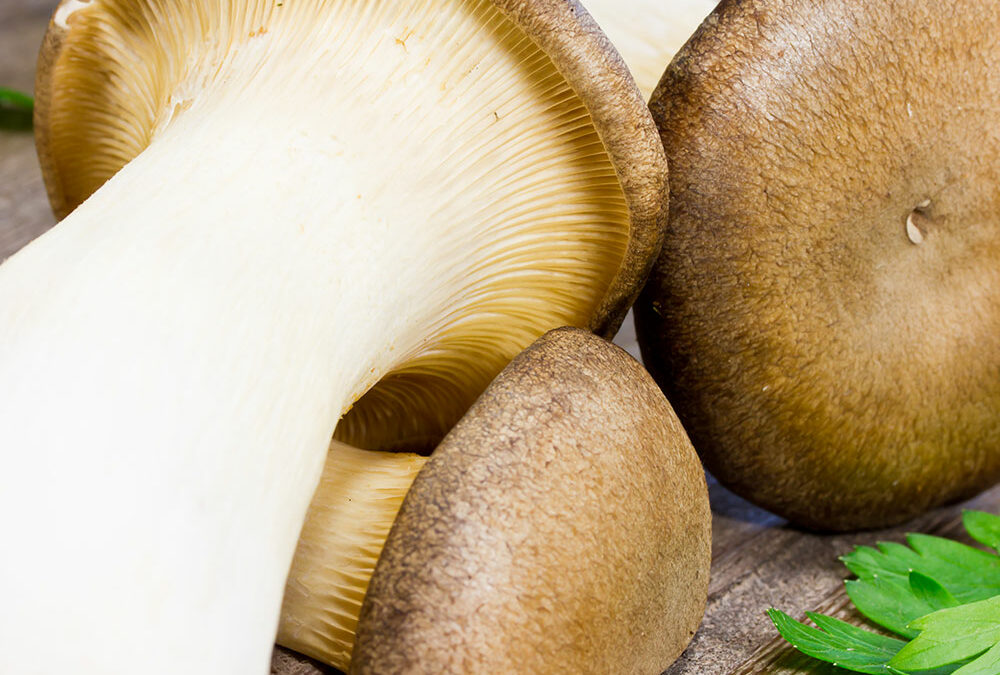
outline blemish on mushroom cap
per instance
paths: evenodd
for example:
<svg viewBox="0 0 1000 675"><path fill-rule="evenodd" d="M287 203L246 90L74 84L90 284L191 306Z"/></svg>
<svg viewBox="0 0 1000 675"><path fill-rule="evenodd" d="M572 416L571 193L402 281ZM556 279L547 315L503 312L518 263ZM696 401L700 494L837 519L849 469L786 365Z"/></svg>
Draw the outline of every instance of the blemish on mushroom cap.
<svg viewBox="0 0 1000 675"><path fill-rule="evenodd" d="M907 215L906 224L906 234L911 243L918 246L924 242L924 232L918 224L918 220L923 220L916 210Z"/></svg>

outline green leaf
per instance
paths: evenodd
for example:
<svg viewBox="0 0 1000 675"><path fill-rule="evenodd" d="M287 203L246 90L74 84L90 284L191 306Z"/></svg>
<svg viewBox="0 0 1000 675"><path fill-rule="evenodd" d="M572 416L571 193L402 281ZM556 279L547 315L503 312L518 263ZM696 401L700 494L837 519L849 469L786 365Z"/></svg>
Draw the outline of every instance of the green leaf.
<svg viewBox="0 0 1000 675"><path fill-rule="evenodd" d="M919 554L922 561L933 561L934 570L928 570L927 575L935 579L951 590L957 599L960 592L967 595L961 602L988 598L1000 593L1000 556L980 550L953 540L921 534L910 534L907 538L909 545ZM941 576L944 571L953 580L952 584L947 583ZM914 570L925 574L919 567L915 565Z"/></svg>
<svg viewBox="0 0 1000 675"><path fill-rule="evenodd" d="M887 657L895 655L900 647L901 641L896 639L862 629L833 617L812 612L806 612L806 616L821 630L835 638L839 638L870 649L872 653Z"/></svg>
<svg viewBox="0 0 1000 675"><path fill-rule="evenodd" d="M17 130L27 130L32 127L33 101L31 97L11 89L0 87L0 129Z"/></svg>
<svg viewBox="0 0 1000 675"><path fill-rule="evenodd" d="M913 596L928 606L934 611L950 607L954 607L960 604L948 591L935 580L914 570L909 576L909 585ZM923 612L927 615L932 612Z"/></svg>
<svg viewBox="0 0 1000 675"><path fill-rule="evenodd" d="M1000 671L1000 643L970 663L955 671L955 675L997 675Z"/></svg>
<svg viewBox="0 0 1000 675"><path fill-rule="evenodd" d="M975 540L995 550L1000 550L1000 517L986 512L966 510L963 514L963 523L970 536Z"/></svg>
<svg viewBox="0 0 1000 675"><path fill-rule="evenodd" d="M920 630L920 634L903 648L889 661L892 667L904 670L925 670L959 662L986 652L1000 643L1000 596L990 599L941 610L911 622L910 627Z"/></svg>
<svg viewBox="0 0 1000 675"><path fill-rule="evenodd" d="M820 628L814 628L798 622L784 612L771 607L768 614L780 634L800 652L851 671L876 675L891 673L886 663L906 644L900 640L868 632L834 618L816 614L807 615Z"/></svg>
<svg viewBox="0 0 1000 675"><path fill-rule="evenodd" d="M910 572L917 572L934 580L945 589L960 603L979 601L1000 594L1000 556L953 541L926 535L912 534L906 539L912 548L896 543L880 543L877 550L870 547L860 547L841 559L850 571L859 577L859 581L870 582L877 578L908 590ZM869 610L861 609L866 615Z"/></svg>
<svg viewBox="0 0 1000 675"><path fill-rule="evenodd" d="M879 576L869 579L848 581L845 585L848 596L860 612L868 619L903 637L912 638L918 634L918 630L907 628L910 622L937 609L913 594L908 583L903 584L900 577Z"/></svg>
<svg viewBox="0 0 1000 675"><path fill-rule="evenodd" d="M878 544L878 549L866 546L857 547L854 552L840 558L847 568L861 579L872 578L882 575L903 576L908 575L913 552L905 546L891 542L883 542Z"/></svg>
<svg viewBox="0 0 1000 675"><path fill-rule="evenodd" d="M846 582L846 590L854 605L869 619L906 638L913 638L909 643L870 632L824 615L806 614L818 626L813 629L772 608L768 613L781 635L803 653L855 672L899 675L1000 675L1000 555L935 536L910 534L905 545L891 542L878 544L877 548L862 546L841 559L859 579ZM983 512L965 512L962 519L970 535L977 541L1000 552L1000 517Z"/></svg>
<svg viewBox="0 0 1000 675"><path fill-rule="evenodd" d="M960 604L948 591L935 580L917 572L911 572L906 578L896 575L875 576L871 578L845 582L845 587L849 598L863 615L877 624L906 638L915 638L919 631L909 627L911 621L940 609Z"/></svg>
<svg viewBox="0 0 1000 675"><path fill-rule="evenodd" d="M938 668L928 670L914 671L909 672L900 670L892 667L890 664L886 666L888 671L894 675L951 675L957 671L962 665L960 662L959 664L951 664Z"/></svg>

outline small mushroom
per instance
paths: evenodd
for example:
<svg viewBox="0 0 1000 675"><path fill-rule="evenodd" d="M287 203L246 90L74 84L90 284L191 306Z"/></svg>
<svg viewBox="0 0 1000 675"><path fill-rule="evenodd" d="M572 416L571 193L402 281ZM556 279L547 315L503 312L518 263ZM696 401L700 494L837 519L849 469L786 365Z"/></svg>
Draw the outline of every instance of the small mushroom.
<svg viewBox="0 0 1000 675"><path fill-rule="evenodd" d="M1000 97L1000 11L995 0L910 0L904 3L859 3L847 0L747 0L725 2L676 57L651 102L671 164L670 224L662 255L635 313L644 361L665 390L710 470L732 490L800 524L821 530L878 527L905 520L929 508L972 495L1000 479L1000 146L994 112Z"/></svg>
<svg viewBox="0 0 1000 675"><path fill-rule="evenodd" d="M106 673L137 662L150 673L252 673L265 671L277 626L285 577L336 426L340 440L365 448L435 443L512 357L551 327L569 324L611 335L634 298L661 241L667 165L652 120L622 61L578 3L555 0L328 2L317 0L64 0L56 11L40 57L36 125L42 167L60 224L0 265L0 528L6 545L0 564L0 671Z"/></svg>
<svg viewBox="0 0 1000 675"><path fill-rule="evenodd" d="M647 372L622 350L584 331L565 329L547 334L514 360L493 383L436 450L407 495L381 555L362 610L351 673L584 673L661 673L674 661L694 634L705 607L710 559L710 515L707 490L700 462L672 409Z"/></svg>

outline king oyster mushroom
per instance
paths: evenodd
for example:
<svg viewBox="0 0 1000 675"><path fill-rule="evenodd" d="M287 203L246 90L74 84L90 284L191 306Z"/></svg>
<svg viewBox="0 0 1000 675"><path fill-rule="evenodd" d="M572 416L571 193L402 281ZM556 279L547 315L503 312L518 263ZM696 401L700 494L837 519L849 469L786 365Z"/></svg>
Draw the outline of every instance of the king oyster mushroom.
<svg viewBox="0 0 1000 675"><path fill-rule="evenodd" d="M1000 6L992 0L927 0L866 4L843 0L750 0L726 2L674 60L651 102L671 164L670 226L662 255L635 313L644 360L665 390L710 470L736 492L800 524L814 528L846 529L889 525L937 505L974 494L1000 479L1000 145L993 113L1000 98Z"/></svg>
<svg viewBox="0 0 1000 675"><path fill-rule="evenodd" d="M351 673L661 673L675 660L694 634L705 607L710 559L711 520L704 475L696 453L667 401L645 369L622 350L584 331L566 329L546 334L506 368L437 449L407 494L378 563L361 614Z"/></svg>
<svg viewBox="0 0 1000 675"><path fill-rule="evenodd" d="M627 70L588 15L574 2L496 0L361 1L238 0L65 0L56 11L40 58L37 116L38 144L53 206L65 220L0 266L0 525L6 548L0 559L0 672L109 673L139 662L152 673L264 672L277 626L283 586L303 519L338 421L351 408L340 437L362 447L433 441L444 433L510 358L549 328L567 323L611 334L635 295L661 239L666 167L655 128Z"/></svg>

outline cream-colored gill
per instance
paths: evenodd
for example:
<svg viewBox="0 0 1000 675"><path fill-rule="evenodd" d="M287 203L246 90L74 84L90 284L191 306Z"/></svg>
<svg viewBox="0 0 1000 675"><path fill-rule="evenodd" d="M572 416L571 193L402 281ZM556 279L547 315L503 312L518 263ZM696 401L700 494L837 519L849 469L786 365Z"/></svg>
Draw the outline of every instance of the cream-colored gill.
<svg viewBox="0 0 1000 675"><path fill-rule="evenodd" d="M643 96L648 99L674 55L715 7L719 0L584 0L585 6L606 33L629 67Z"/></svg>
<svg viewBox="0 0 1000 675"><path fill-rule="evenodd" d="M550 326L586 323L618 270L629 235L629 215L617 179L582 104L535 45L487 2L212 2L93 0L65 17L69 30L58 67L80 67L73 102L53 92L49 119L67 132L48 149L67 177L93 163L107 172L89 178L95 188L134 152L139 153L58 226L0 266L0 424L5 438L0 486L0 529L9 545L0 559L0 672L32 672L42 652L49 672L106 673L140 661L148 673L264 672L295 542L338 418L373 384L393 371L417 380L404 398L458 415L510 357ZM92 36L96 51L76 39L77 29ZM463 399L440 401L438 390Z"/></svg>
<svg viewBox="0 0 1000 675"><path fill-rule="evenodd" d="M402 501L427 458L410 453L374 453L333 442L323 474L303 527L286 586L277 639L278 643L346 671L349 664L360 610L374 567Z"/></svg>
<svg viewBox="0 0 1000 675"><path fill-rule="evenodd" d="M434 323L418 344L395 345L397 369L355 407L338 430L338 438L360 447L413 446L416 437L435 443L508 360L549 327L587 324L619 269L629 239L629 214L619 181L585 107L543 52L488 2L473 0L286 2L250 2L237 22L228 3L199 3L197 9L162 0L141 8L142 21L132 18L132 3L96 1L121 23L144 25L121 36L96 10L78 10L72 17L82 30L95 33L103 51L64 58L65 65L103 63L113 79L138 78L132 87L108 90L97 67L81 73L81 86L96 93L84 107L53 105L54 125L75 126L77 134L58 134L65 148L53 148L67 178L69 202L85 195L152 139L181 119L214 114L218 90L229 105L257 125L249 144L292 131L300 148L313 147L349 168L350 178L328 188L344 198L356 198L365 216L421 232L438 247L438 258L417 253L402 265L434 274L434 288L412 288ZM201 30L220 36L216 43L191 38ZM291 176L275 176L275 189L297 179ZM307 109L320 129L299 121ZM110 149L99 161L93 160L94 147ZM153 35L168 48L154 48ZM182 43L205 46L181 50Z"/></svg>

